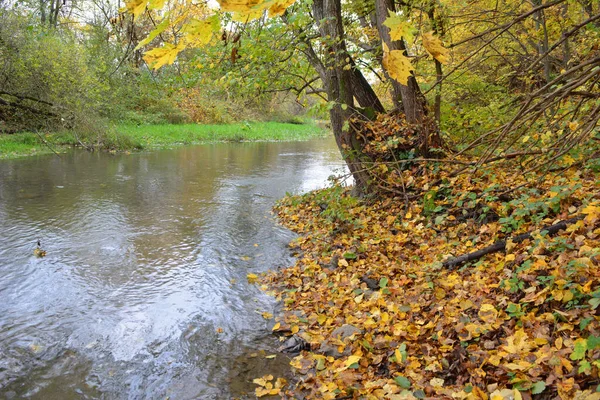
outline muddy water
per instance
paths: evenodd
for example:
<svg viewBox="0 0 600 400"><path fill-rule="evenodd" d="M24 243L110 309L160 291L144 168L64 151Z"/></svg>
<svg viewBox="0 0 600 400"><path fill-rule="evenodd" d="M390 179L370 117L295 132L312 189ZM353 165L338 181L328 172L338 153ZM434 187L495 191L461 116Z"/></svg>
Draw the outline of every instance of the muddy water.
<svg viewBox="0 0 600 400"><path fill-rule="evenodd" d="M324 186L328 176L341 167L339 154L332 140L319 140L307 142L215 144L129 155L75 153L0 162L0 398L65 399L219 399L235 397L253 390L252 378L269 372L280 376L288 362L283 355L267 358L279 344L269 333L270 322L262 318L261 311L276 312L276 302L247 281L245 276L292 263L286 244L294 236L275 222L269 212L273 202L288 192L301 192ZM45 259L32 256L38 238L47 252Z"/></svg>

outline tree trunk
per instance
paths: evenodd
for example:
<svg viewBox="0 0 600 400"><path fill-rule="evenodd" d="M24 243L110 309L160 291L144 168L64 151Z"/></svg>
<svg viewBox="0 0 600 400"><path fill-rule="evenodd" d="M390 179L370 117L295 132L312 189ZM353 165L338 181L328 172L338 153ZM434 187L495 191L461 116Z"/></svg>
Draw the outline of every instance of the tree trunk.
<svg viewBox="0 0 600 400"><path fill-rule="evenodd" d="M392 83L394 91L394 96L397 96L399 91L402 102L402 106L408 123L415 124L423 124L426 114L426 99L422 94L413 74L409 79L407 86L402 85L390 78L388 78ZM389 28L383 24L389 15L388 10L394 11L395 9L393 0L375 0L377 23L377 28L382 41L387 45L390 50L397 50L406 51L404 40L392 41L389 32Z"/></svg>
<svg viewBox="0 0 600 400"><path fill-rule="evenodd" d="M360 194L367 192L369 184L368 174L363 168L361 161L362 150L361 145L356 139L348 123L354 108L354 93L352 85L354 75L346 48L342 23L341 6L341 0L314 0L312 5L314 17L318 24L320 35L325 41L326 45L325 68L323 82L331 105L330 112L331 126L338 146L355 180L355 190Z"/></svg>
<svg viewBox="0 0 600 400"><path fill-rule="evenodd" d="M356 99L362 108L369 108L378 113L384 113L385 109L373 89L357 66L352 58L350 58L350 64L352 68L352 88Z"/></svg>
<svg viewBox="0 0 600 400"><path fill-rule="evenodd" d="M407 123L414 125L419 130L420 140L420 147L419 151L422 156L427 157L431 156L430 149L441 147L442 142L439 134L439 130L436 124L427 119L427 102L419 87L414 75L412 73L409 78L406 86L399 84L399 90L402 101L402 106ZM399 50L406 53L406 46L403 40L392 41L390 35L388 27L383 24L389 15L388 10L394 11L394 4L393 0L375 0L375 6L377 21L377 26L380 38L388 46L389 50Z"/></svg>
<svg viewBox="0 0 600 400"><path fill-rule="evenodd" d="M46 5L45 0L40 0L40 14L41 24L44 25L45 25L46 21Z"/></svg>

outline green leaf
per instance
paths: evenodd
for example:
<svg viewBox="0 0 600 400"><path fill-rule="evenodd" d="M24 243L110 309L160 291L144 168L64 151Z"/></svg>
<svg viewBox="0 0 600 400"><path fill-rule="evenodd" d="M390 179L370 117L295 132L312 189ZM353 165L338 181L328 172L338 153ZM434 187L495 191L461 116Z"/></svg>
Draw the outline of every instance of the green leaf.
<svg viewBox="0 0 600 400"><path fill-rule="evenodd" d="M137 50L149 43L157 36L163 32L169 25L170 21L169 18L165 18L159 25L157 25L155 29L149 33L149 35L137 45L133 50Z"/></svg>
<svg viewBox="0 0 600 400"><path fill-rule="evenodd" d="M353 260L357 258L357 255L355 253L349 252L345 252L343 255L343 256L345 259L349 259Z"/></svg>
<svg viewBox="0 0 600 400"><path fill-rule="evenodd" d="M318 357L316 368L320 371L324 369L325 369L325 357L320 357L319 359Z"/></svg>
<svg viewBox="0 0 600 400"><path fill-rule="evenodd" d="M588 374L591 372L591 364L586 360L582 360L579 365L578 372L579 374L583 373Z"/></svg>
<svg viewBox="0 0 600 400"><path fill-rule="evenodd" d="M370 344L365 338L362 342L363 347L369 351L371 352L373 351L373 347Z"/></svg>
<svg viewBox="0 0 600 400"><path fill-rule="evenodd" d="M413 392L414 397L418 398L419 399L424 399L426 395L424 391L420 389Z"/></svg>
<svg viewBox="0 0 600 400"><path fill-rule="evenodd" d="M402 376L396 376L394 379L395 382L401 387L405 389L409 389L411 387L411 383L410 382L406 377Z"/></svg>
<svg viewBox="0 0 600 400"><path fill-rule="evenodd" d="M593 319L594 318L585 318L581 320L579 324L579 329L583 331L589 324ZM588 345L589 347L589 343L588 341Z"/></svg>
<svg viewBox="0 0 600 400"><path fill-rule="evenodd" d="M580 360L584 358L587 350L587 340L582 338L580 338L575 341L574 346L574 351L571 353L570 358L572 360Z"/></svg>
<svg viewBox="0 0 600 400"><path fill-rule="evenodd" d="M595 348L600 348L600 337L594 336L589 336L587 339L587 349L592 350L597 349Z"/></svg>
<svg viewBox="0 0 600 400"><path fill-rule="evenodd" d="M543 381L539 381L532 385L531 389L531 393L534 394L539 394L543 392L545 390L546 386L545 382Z"/></svg>
<svg viewBox="0 0 600 400"><path fill-rule="evenodd" d="M387 287L389 280L388 282L388 278L384 277L382 277L379 282L379 287L383 289L383 288Z"/></svg>
<svg viewBox="0 0 600 400"><path fill-rule="evenodd" d="M594 311L600 304L600 298L591 298L588 302L591 306L591 307Z"/></svg>

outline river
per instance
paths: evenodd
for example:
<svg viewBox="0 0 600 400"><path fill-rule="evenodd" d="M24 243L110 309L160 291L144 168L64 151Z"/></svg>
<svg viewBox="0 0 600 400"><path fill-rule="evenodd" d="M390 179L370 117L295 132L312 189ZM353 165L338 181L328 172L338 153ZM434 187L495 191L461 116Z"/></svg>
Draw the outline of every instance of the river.
<svg viewBox="0 0 600 400"><path fill-rule="evenodd" d="M0 397L42 399L223 399L240 396L255 389L251 379L267 373L282 376L290 360L275 351L279 341L269 333L273 322L262 318L261 312L277 313L277 303L246 279L247 273L259 273L294 263L287 244L295 235L278 225L269 211L276 200L287 192L298 193L325 186L327 177L343 166L333 139L302 142L235 143L194 146L127 155L74 151L57 157L53 155L0 161ZM38 238L48 256L39 259L33 255Z"/></svg>

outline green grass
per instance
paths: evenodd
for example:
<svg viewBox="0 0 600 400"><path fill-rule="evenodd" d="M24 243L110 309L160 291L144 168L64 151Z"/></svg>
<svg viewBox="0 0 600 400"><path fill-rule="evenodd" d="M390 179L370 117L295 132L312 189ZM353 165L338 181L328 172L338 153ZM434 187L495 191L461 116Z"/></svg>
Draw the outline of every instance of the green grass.
<svg viewBox="0 0 600 400"><path fill-rule="evenodd" d="M297 124L274 122L253 122L222 125L199 125L195 124L175 125L117 125L113 130L91 140L87 138L80 138L83 142L92 143L96 146L106 150L117 151L129 151L146 148L151 149L171 147L175 146L223 141L294 141L305 140L326 135L326 131L314 123ZM31 155L52 153L53 149L57 152L63 152L70 148L79 144L72 132L62 132L38 135L34 133L25 132L13 134L0 134L0 159L12 158ZM42 141L40 136L44 138L47 144Z"/></svg>
<svg viewBox="0 0 600 400"><path fill-rule="evenodd" d="M40 138L37 134L28 132L23 133L9 134L0 134L0 159L17 157L29 155L51 153L52 151ZM58 152L63 151L66 144L52 144L51 146ZM40 135L48 142L54 142L52 135Z"/></svg>
<svg viewBox="0 0 600 400"><path fill-rule="evenodd" d="M141 143L145 147L154 148L167 147L175 145L180 145L222 141L291 141L306 140L323 135L327 132L313 123L303 124L295 124L275 122L252 122L221 125L201 125L195 124L173 125L121 125L117 127L117 132L130 136L133 141Z"/></svg>

